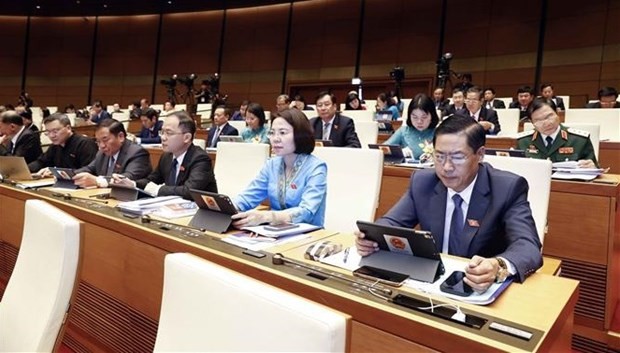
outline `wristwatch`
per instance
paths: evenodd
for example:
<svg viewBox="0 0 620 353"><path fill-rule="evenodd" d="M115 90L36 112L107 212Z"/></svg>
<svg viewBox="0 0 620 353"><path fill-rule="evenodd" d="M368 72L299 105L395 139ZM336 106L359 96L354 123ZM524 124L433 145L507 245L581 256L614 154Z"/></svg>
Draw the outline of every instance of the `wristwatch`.
<svg viewBox="0 0 620 353"><path fill-rule="evenodd" d="M497 257L495 258L498 262L499 268L495 278L495 282L498 283L503 283L507 278L510 274L509 275L508 267L506 263L502 258Z"/></svg>

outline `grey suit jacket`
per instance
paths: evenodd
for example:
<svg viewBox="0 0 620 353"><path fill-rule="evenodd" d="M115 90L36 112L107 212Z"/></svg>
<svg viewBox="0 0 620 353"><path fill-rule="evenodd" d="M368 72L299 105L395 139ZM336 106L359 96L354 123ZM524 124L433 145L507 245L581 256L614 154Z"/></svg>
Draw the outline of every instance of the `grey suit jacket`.
<svg viewBox="0 0 620 353"><path fill-rule="evenodd" d="M135 180L143 178L149 175L152 170L149 154L143 147L133 143L129 140L125 140L122 145L117 159L114 166L114 173L121 174L130 179ZM93 161L86 166L76 170L76 173L85 172L98 176L106 175L109 163L111 157L106 155L99 151Z"/></svg>
<svg viewBox="0 0 620 353"><path fill-rule="evenodd" d="M523 281L527 275L532 273L542 266L541 246L527 197L528 188L527 181L523 178L511 173L495 169L488 164L482 163L479 168L465 223L465 234L469 243L468 258L477 255L488 258L498 256L505 258L516 267L518 280ZM438 248L442 250L447 197L447 190L432 168L414 172L408 190L396 204L377 223L410 228L419 224L421 229L431 231Z"/></svg>

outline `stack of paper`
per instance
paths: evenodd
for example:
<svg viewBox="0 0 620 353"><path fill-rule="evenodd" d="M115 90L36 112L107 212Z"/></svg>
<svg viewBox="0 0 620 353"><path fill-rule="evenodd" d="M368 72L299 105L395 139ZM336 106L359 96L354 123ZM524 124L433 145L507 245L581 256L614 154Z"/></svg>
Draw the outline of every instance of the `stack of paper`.
<svg viewBox="0 0 620 353"><path fill-rule="evenodd" d="M258 251L266 249L270 247L284 244L290 242L310 237L310 234L300 234L280 237L276 238L266 237L253 232L241 231L241 232L230 234L221 240L225 242L242 248Z"/></svg>
<svg viewBox="0 0 620 353"><path fill-rule="evenodd" d="M603 174L606 170L599 168L578 168L578 161L567 161L563 162L557 162L552 164L553 171L552 178L556 179L567 180L577 180L590 181L594 179L598 176Z"/></svg>
<svg viewBox="0 0 620 353"><path fill-rule="evenodd" d="M116 206L123 212L142 215L146 214L157 213L156 215L168 218L174 218L183 217L196 212L196 205L187 205L194 203L177 196L163 196L150 199L144 199L127 202L121 202ZM191 211L193 213L187 213Z"/></svg>

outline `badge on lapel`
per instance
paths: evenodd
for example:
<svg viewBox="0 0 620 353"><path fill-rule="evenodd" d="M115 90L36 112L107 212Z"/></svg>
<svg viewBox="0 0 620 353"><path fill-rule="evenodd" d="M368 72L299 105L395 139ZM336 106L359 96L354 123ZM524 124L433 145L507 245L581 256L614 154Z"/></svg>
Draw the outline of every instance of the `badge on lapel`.
<svg viewBox="0 0 620 353"><path fill-rule="evenodd" d="M559 153L562 154L573 154L574 152L574 148L572 147L562 147L559 149Z"/></svg>
<svg viewBox="0 0 620 353"><path fill-rule="evenodd" d="M480 226L478 220L471 219L467 219L468 224L470 227L474 227L479 228Z"/></svg>

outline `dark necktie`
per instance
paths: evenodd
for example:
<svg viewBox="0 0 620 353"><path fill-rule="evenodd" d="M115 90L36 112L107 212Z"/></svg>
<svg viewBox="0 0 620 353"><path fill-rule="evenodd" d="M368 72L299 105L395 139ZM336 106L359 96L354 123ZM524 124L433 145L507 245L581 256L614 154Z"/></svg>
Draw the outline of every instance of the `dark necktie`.
<svg viewBox="0 0 620 353"><path fill-rule="evenodd" d="M329 126L330 128L331 123L325 123L323 127L323 131L322 140L329 140L330 131Z"/></svg>
<svg viewBox="0 0 620 353"><path fill-rule="evenodd" d="M11 155L15 154L14 153L14 145L12 141L13 140L9 141L9 144L7 148Z"/></svg>
<svg viewBox="0 0 620 353"><path fill-rule="evenodd" d="M454 204L454 210L452 214L449 235L449 254L463 257L467 257L467 250L465 242L463 238L463 231L464 225L463 218L463 214L461 206L463 200L457 193L452 197Z"/></svg>
<svg viewBox="0 0 620 353"><path fill-rule="evenodd" d="M211 142L211 146L209 147L216 147L217 142L219 137L220 131L220 127L216 128L213 138Z"/></svg>
<svg viewBox="0 0 620 353"><path fill-rule="evenodd" d="M166 180L166 185L170 186L174 186L176 185L177 173L176 173L178 162L175 157L173 159L170 171L168 178L167 182Z"/></svg>
<svg viewBox="0 0 620 353"><path fill-rule="evenodd" d="M106 176L111 176L113 174L114 170L115 162L115 158L110 156L109 163L107 171Z"/></svg>
<svg viewBox="0 0 620 353"><path fill-rule="evenodd" d="M553 138L551 136L547 136L545 139L546 143L546 147L548 148L551 147L551 146L553 142Z"/></svg>

